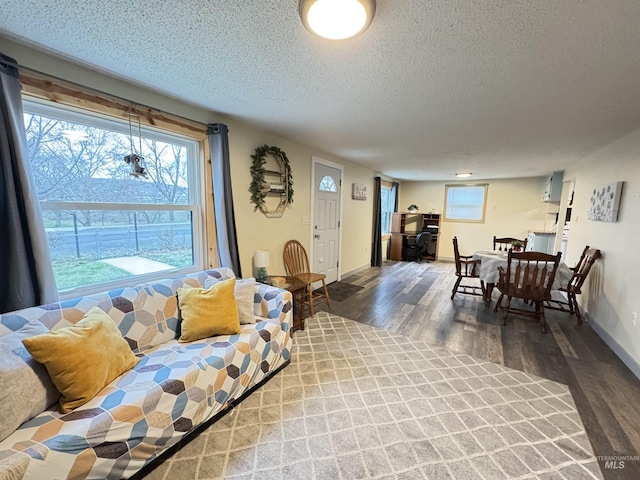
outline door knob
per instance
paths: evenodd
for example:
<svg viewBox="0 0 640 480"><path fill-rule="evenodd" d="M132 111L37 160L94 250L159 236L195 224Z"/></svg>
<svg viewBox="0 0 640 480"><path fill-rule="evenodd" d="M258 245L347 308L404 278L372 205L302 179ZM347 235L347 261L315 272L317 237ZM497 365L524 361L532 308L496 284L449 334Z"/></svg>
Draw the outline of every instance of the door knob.
<svg viewBox="0 0 640 480"><path fill-rule="evenodd" d="M320 235L318 234L314 234L314 238L319 239L320 237Z"/></svg>

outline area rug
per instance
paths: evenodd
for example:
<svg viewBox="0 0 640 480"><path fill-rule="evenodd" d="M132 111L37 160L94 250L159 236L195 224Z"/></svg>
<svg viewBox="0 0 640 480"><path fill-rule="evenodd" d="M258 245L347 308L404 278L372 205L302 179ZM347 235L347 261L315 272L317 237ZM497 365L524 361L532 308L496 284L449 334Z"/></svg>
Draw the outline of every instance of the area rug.
<svg viewBox="0 0 640 480"><path fill-rule="evenodd" d="M513 478L580 479L603 478L567 386L421 342L322 312L308 320L306 330L296 332L291 364L219 421L148 475L148 479L351 479L364 478L387 479L509 479Z"/></svg>
<svg viewBox="0 0 640 480"><path fill-rule="evenodd" d="M337 281L327 285L330 300L334 301L333 300L341 302L349 298L353 295L357 293L365 287L344 282ZM319 294L324 294L323 288L319 288L314 291L314 293Z"/></svg>

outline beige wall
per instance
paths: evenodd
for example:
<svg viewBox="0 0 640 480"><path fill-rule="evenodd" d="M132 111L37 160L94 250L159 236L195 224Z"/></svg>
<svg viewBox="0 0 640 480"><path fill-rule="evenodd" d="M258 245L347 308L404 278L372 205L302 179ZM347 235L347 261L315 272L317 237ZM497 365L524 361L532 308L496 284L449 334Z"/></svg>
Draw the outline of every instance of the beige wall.
<svg viewBox="0 0 640 480"><path fill-rule="evenodd" d="M224 123L228 125L229 131L232 183L242 272L245 277L255 273L251 264L254 250L265 249L270 250L271 264L267 271L275 274L284 273L282 254L284 243L293 238L300 240L310 253L310 225L303 225L303 216L311 215L310 200L311 162L314 155L344 166L343 192L342 255L341 272L349 272L370 264L372 197L365 201L351 201L351 184L355 182L367 185L368 191L372 192L374 172L350 164L338 158L283 138L221 114L191 105L174 98L80 66L0 37L3 53L13 57L23 66L32 68L41 72L192 120L204 123ZM257 147L264 144L276 145L286 152L291 164L294 184L294 202L282 218L270 219L255 211L249 201L249 193L251 156Z"/></svg>
<svg viewBox="0 0 640 480"><path fill-rule="evenodd" d="M457 235L462 255L469 255L478 250L487 250L492 248L493 236L509 236L525 239L529 230L540 230L551 227L555 221L555 215L547 214L547 210L557 212L557 207L541 201L543 177L525 178L506 179L459 183L488 183L487 204L484 223L470 223L441 221L438 255L440 259L453 259L452 238ZM403 182L400 188L400 211L405 211L410 204L419 205L421 212L429 212L433 209L442 215L444 207L445 185L457 182Z"/></svg>
<svg viewBox="0 0 640 480"><path fill-rule="evenodd" d="M571 265L577 261L585 245L589 245L602 251L604 257L595 264L582 295L577 298L588 312L589 321L619 356L640 376L640 319L636 327L632 323L632 312L640 313L640 261L637 254L640 235L640 133L639 129L586 158L565 171L565 180L575 179L575 191L570 232L567 251L567 263ZM586 216L592 190L616 181L624 181L618 221L614 223L590 221Z"/></svg>

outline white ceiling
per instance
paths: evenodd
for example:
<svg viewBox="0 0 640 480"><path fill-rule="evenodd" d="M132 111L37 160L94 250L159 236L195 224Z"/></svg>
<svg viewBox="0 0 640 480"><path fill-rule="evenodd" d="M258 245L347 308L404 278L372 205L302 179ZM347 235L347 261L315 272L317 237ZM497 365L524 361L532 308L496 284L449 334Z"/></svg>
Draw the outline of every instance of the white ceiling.
<svg viewBox="0 0 640 480"><path fill-rule="evenodd" d="M213 110L241 118L263 128L398 179L451 179L457 171L474 171L474 179L540 175L569 165L640 126L640 0L378 0L375 20L364 34L350 41L334 42L312 37L301 24L297 11L298 0L82 0L0 0L0 34Z"/></svg>

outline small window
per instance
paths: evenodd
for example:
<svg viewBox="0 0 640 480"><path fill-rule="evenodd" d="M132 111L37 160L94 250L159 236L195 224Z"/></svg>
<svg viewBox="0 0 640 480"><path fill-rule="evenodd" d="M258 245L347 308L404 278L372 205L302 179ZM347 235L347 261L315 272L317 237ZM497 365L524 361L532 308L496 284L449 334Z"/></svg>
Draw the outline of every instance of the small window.
<svg viewBox="0 0 640 480"><path fill-rule="evenodd" d="M395 195L392 188L384 186L381 186L381 192L380 190L381 200L381 229L383 234L388 234L391 229L391 225L392 215L395 209Z"/></svg>
<svg viewBox="0 0 640 480"><path fill-rule="evenodd" d="M328 175L322 178L319 187L320 192L321 191L337 193L337 188L335 180L330 176Z"/></svg>
<svg viewBox="0 0 640 480"><path fill-rule="evenodd" d="M478 184L474 185L445 185L445 210L444 221L471 222L484 223L485 212L486 208L486 195L488 184Z"/></svg>

